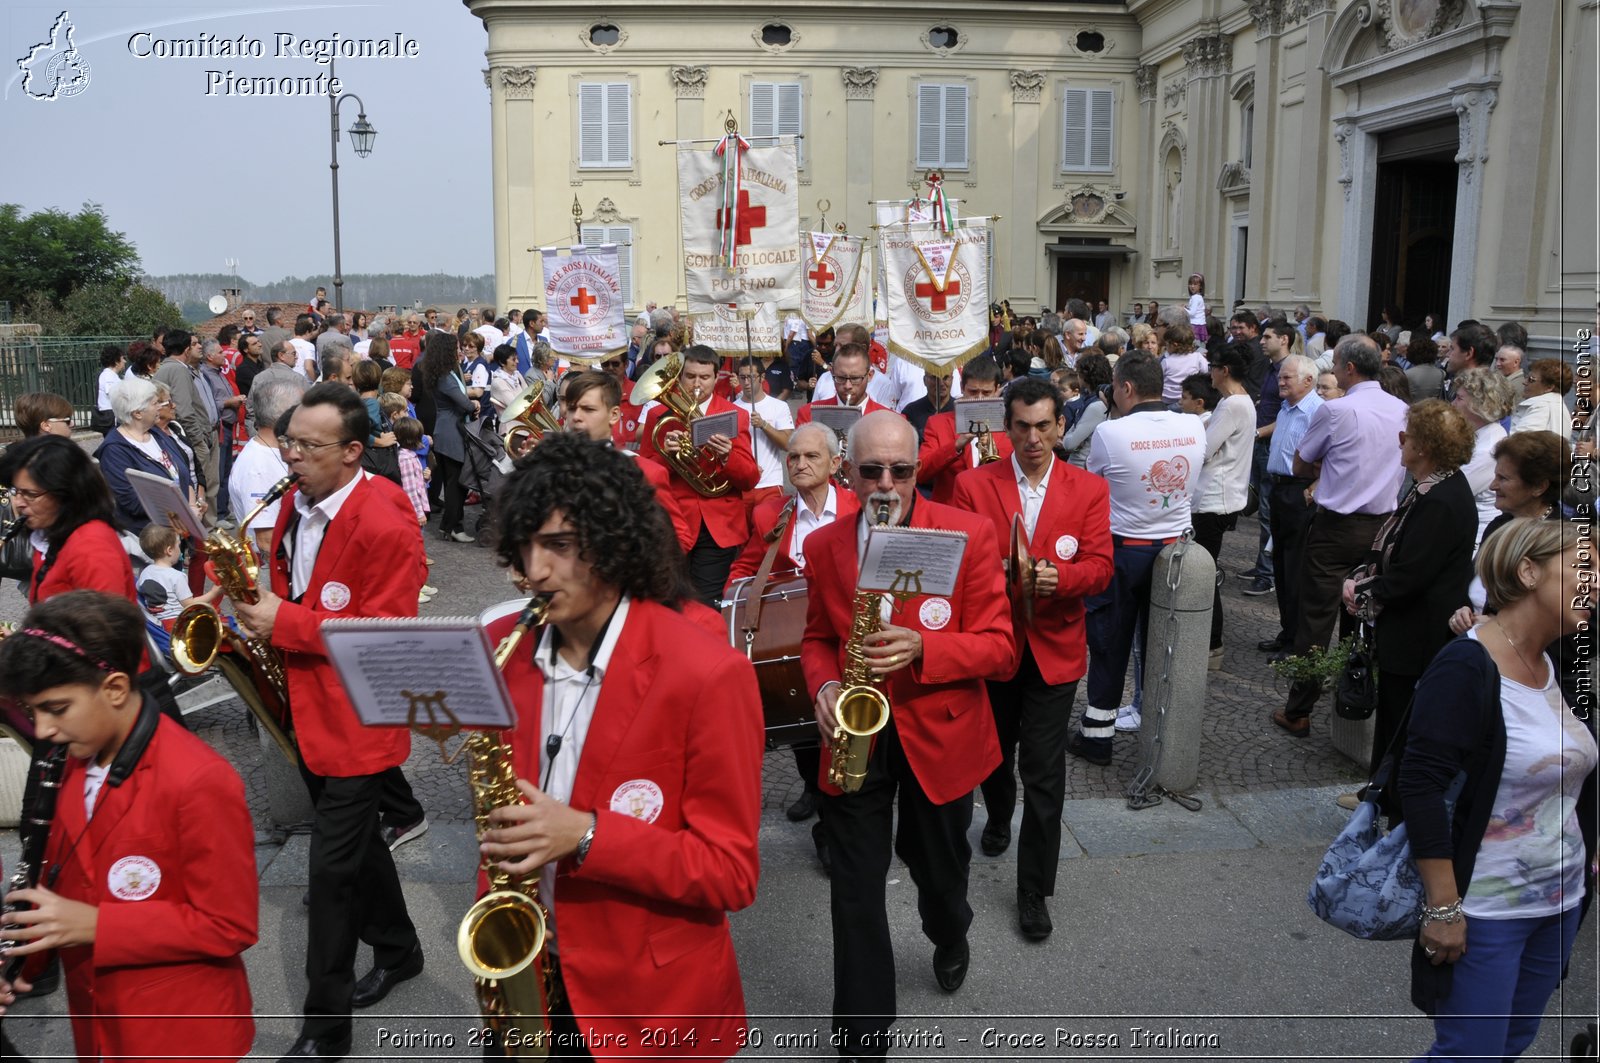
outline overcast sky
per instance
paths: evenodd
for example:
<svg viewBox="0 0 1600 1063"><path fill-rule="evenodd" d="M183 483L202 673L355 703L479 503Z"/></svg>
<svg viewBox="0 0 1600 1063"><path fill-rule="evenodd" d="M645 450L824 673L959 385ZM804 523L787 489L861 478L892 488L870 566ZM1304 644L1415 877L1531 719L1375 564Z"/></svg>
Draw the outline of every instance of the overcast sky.
<svg viewBox="0 0 1600 1063"><path fill-rule="evenodd" d="M225 94L226 83L208 87L208 69L247 78L312 77L328 69L309 58L277 57L279 33L305 38L404 38L416 41L416 58L339 59L334 70L347 92L359 96L378 135L372 155L359 160L342 132L339 149L343 272L492 273L489 99L482 77L486 31L456 0L382 0L370 3L270 3L227 0L172 6L135 0L4 0L0 7L0 130L9 157L0 180L0 202L17 202L27 211L54 207L74 211L87 200L102 204L114 227L131 237L149 274L222 271L235 258L242 278L263 283L290 274L332 276L329 99L323 95L249 97ZM89 72L81 92L47 101L29 98L18 63L49 37L64 3L75 32L73 41ZM139 58L173 39L192 41L202 35L260 40L263 57ZM352 99L339 108L341 131L355 122L358 106ZM33 91L57 82L42 75L28 84ZM50 55L40 52L31 67L48 68Z"/></svg>

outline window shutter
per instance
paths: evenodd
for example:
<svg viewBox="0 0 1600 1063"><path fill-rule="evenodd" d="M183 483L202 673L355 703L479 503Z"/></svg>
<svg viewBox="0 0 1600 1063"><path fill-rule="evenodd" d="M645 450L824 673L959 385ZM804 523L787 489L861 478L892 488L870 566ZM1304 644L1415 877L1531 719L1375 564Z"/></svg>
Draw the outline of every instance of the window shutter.
<svg viewBox="0 0 1600 1063"><path fill-rule="evenodd" d="M775 127L773 131L778 136L796 136L795 144L797 165L804 166L804 141L799 139L802 132L802 85L797 82L776 84Z"/></svg>
<svg viewBox="0 0 1600 1063"><path fill-rule="evenodd" d="M750 84L750 137L774 136L776 132L776 106L775 99L778 86L772 83L754 82Z"/></svg>
<svg viewBox="0 0 1600 1063"><path fill-rule="evenodd" d="M579 112L580 166L602 166L605 161L605 143L604 86L597 83L579 83Z"/></svg>
<svg viewBox="0 0 1600 1063"><path fill-rule="evenodd" d="M939 165L963 169L967 168L968 114L968 90L966 85L945 85L944 90L944 152Z"/></svg>
<svg viewBox="0 0 1600 1063"><path fill-rule="evenodd" d="M1096 89L1088 92L1088 136L1087 159L1088 168L1096 170L1110 170L1112 165L1113 121L1113 91L1109 89Z"/></svg>
<svg viewBox="0 0 1600 1063"><path fill-rule="evenodd" d="M942 165L942 137L943 127L942 118L943 86L931 84L918 84L918 113L916 163L917 167L934 167Z"/></svg>
<svg viewBox="0 0 1600 1063"><path fill-rule="evenodd" d="M606 165L614 167L628 167L631 162L630 86L627 81L606 84Z"/></svg>
<svg viewBox="0 0 1600 1063"><path fill-rule="evenodd" d="M604 229L605 242L617 244L619 264L619 279L621 286L624 306L634 305L631 273L632 243L632 233L631 226L612 226Z"/></svg>
<svg viewBox="0 0 1600 1063"><path fill-rule="evenodd" d="M1087 165L1088 115L1088 91L1083 89L1067 88L1064 93L1063 108L1064 117L1063 134L1063 170L1082 170Z"/></svg>

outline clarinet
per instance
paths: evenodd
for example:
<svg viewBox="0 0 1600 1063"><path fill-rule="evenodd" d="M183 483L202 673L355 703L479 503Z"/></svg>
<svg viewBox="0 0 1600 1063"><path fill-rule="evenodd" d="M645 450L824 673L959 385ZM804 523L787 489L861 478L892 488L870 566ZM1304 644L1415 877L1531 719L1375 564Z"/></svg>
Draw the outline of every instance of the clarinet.
<svg viewBox="0 0 1600 1063"><path fill-rule="evenodd" d="M51 745L43 755L34 757L24 791L22 809L23 816L19 831L21 853L16 871L10 879L7 892L37 887L39 881L67 761L67 745ZM8 982L14 981L28 959L25 955L10 958L4 968L3 979ZM8 913L31 907L24 902L6 903L2 911Z"/></svg>

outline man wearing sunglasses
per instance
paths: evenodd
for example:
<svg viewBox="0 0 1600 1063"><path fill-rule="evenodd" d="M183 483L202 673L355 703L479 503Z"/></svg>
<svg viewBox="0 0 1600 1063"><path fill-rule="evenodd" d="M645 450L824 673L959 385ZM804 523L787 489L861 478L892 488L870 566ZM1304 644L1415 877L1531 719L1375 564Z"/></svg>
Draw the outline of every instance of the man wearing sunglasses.
<svg viewBox="0 0 1600 1063"><path fill-rule="evenodd" d="M1014 652L1002 571L993 561L999 547L991 524L979 516L919 498L915 489L917 437L909 422L891 411L867 413L849 433L850 484L862 507L859 517L835 521L813 532L804 543L810 604L800 658L823 740L830 743L854 617L859 558L880 501L888 505L891 525L965 533L967 539L956 590L950 597L917 594L903 599L886 596L879 608L880 629L865 638L862 654L892 706L890 722L876 735L862 788L845 795L822 778L824 835L831 861L835 1033L843 1056L883 1056L896 1014L894 951L886 912L886 882L893 852L905 859L916 888L923 929L933 943L933 976L942 990L954 993L964 982L970 955L966 936L973 916L966 896L971 849L966 837L973 813L972 791L1000 762L1000 752L983 680L1005 676ZM898 797L898 838L890 843Z"/></svg>

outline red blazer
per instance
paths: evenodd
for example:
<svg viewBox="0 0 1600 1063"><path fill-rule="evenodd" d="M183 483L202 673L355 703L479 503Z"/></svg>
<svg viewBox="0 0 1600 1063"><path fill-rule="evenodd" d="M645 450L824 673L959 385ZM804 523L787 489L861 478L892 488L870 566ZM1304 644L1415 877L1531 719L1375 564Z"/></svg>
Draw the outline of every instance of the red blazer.
<svg viewBox="0 0 1600 1063"><path fill-rule="evenodd" d="M955 595L948 599L924 595L909 599L898 607L892 622L921 632L924 652L912 665L892 674L883 688L891 703L892 716L911 769L931 801L942 805L968 794L1000 763L1001 754L983 680L1002 678L1013 665L1014 649L1002 572L991 561L997 548L992 525L975 515L925 500L916 500L910 526L962 531L969 535ZM840 680L851 626L858 567L857 520L839 520L811 534L806 545L809 604L801 657L808 688L813 695L827 682ZM820 782L828 793L838 794L826 779L828 757L823 756Z"/></svg>
<svg viewBox="0 0 1600 1063"><path fill-rule="evenodd" d="M769 544L765 538L777 524L780 513L792 496L775 496L765 500L756 506L751 515L754 532L730 570L728 582L754 575L762 562ZM794 527L792 518L780 539L779 553L774 563L772 572L793 571L800 567L790 553ZM838 520L850 519L860 510L859 501L853 492L835 487Z"/></svg>
<svg viewBox="0 0 1600 1063"><path fill-rule="evenodd" d="M796 427L811 421L813 407L820 406L835 406L840 405L836 397L807 403L799 408L796 414L795 421ZM879 403L868 395L863 406L863 415L879 410L889 410L893 412L891 408Z"/></svg>
<svg viewBox="0 0 1600 1063"><path fill-rule="evenodd" d="M690 535L686 538L691 548L704 525L717 545L723 548L742 545L746 541L747 516L740 494L756 487L760 477L760 470L754 458L750 437L748 414L727 400L714 395L706 408L709 414L733 411L738 417L737 432L731 441L733 449L724 463L724 471L735 489L717 498L706 498L694 490L660 454L651 438L656 423L672 411L664 405L658 405L648 414L640 431L640 456L657 462L669 473L671 492L682 510Z"/></svg>
<svg viewBox="0 0 1600 1063"><path fill-rule="evenodd" d="M285 601L278 612L271 641L284 657L293 723L302 756L312 772L329 777L372 775L405 762L410 750L410 731L404 728L366 728L361 725L324 650L319 624L325 620L349 617L415 617L425 570L420 528L403 490L385 478L363 475L325 532L309 585L300 603L291 602L290 559L284 542L291 519L297 523L296 488L284 497L271 542L271 587Z"/></svg>
<svg viewBox="0 0 1600 1063"><path fill-rule="evenodd" d="M959 472L978 467L970 447L958 454L955 447L957 436L954 411L932 415L927 422L918 456L921 467L918 475L920 484L932 484L932 497L936 501L952 505L955 494L955 483ZM1010 468L1007 460L1013 452L1008 435L1001 431L991 433L1001 461L990 464ZM1009 537L1009 526L1004 534Z"/></svg>
<svg viewBox="0 0 1600 1063"><path fill-rule="evenodd" d="M637 442L642 421L642 405L635 405L625 399L620 404L620 417L617 423L611 427L614 446L623 447L627 444Z"/></svg>
<svg viewBox="0 0 1600 1063"><path fill-rule="evenodd" d="M69 758L47 849L48 865L62 867L54 891L98 908L95 943L61 949L78 1058L171 1058L178 1044L185 1054L236 1059L249 1052L254 1038L251 995L241 954L257 941L258 897L253 828L242 782L234 768L200 739L163 717L137 764L121 787L101 786L92 819L85 818L84 760Z"/></svg>
<svg viewBox="0 0 1600 1063"><path fill-rule="evenodd" d="M598 813L595 839L581 870L562 862L556 886L554 915L564 981L580 1027L609 1037L590 1039L596 1060L645 1056L734 1055L745 1025L745 1002L726 913L753 904L757 888L763 730L758 684L750 662L691 618L653 601L634 600L604 677L571 797L571 808ZM543 679L532 658L538 632L531 632L504 670L519 722L509 735L517 777L538 782ZM628 810L628 790L653 795L661 807L652 817ZM681 1031L678 1044L649 1044L646 1033L660 1027ZM489 627L496 644L515 621L509 617ZM697 1044L682 1043L681 1033L692 1028Z"/></svg>
<svg viewBox="0 0 1600 1063"><path fill-rule="evenodd" d="M56 551L56 560L42 581L37 577L45 558L39 551L34 552L34 576L29 593L29 604L36 604L58 594L76 590L93 590L125 598L137 604L139 600L129 554L114 529L104 521L93 520L78 527Z"/></svg>
<svg viewBox="0 0 1600 1063"><path fill-rule="evenodd" d="M1058 569L1058 585L1052 597L1035 600L1031 625L1023 623L1021 610L1013 610L1017 651L1010 674L1015 675L1024 645L1031 648L1044 682L1054 685L1079 680L1086 672L1085 598L1106 590L1113 575L1111 534L1109 524L1109 486L1105 480L1057 458L1053 464L1041 511L1029 544L1029 555L1047 560ZM1012 520L1022 509L1011 460L1007 459L961 473L956 479L954 505L988 519L1000 537L1002 559L1008 555Z"/></svg>
<svg viewBox="0 0 1600 1063"><path fill-rule="evenodd" d="M672 491L671 478L666 468L654 461L640 460L637 464L647 480L655 490L657 500L666 512L671 522L681 549L686 553L693 547L697 529L690 529L682 508ZM621 452L637 458L634 452L624 450Z"/></svg>

